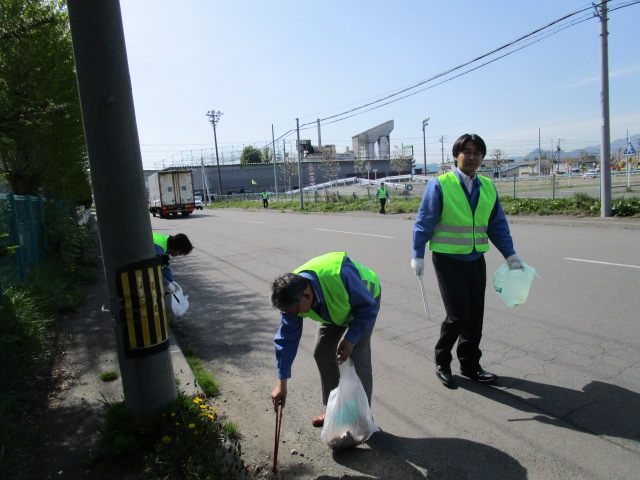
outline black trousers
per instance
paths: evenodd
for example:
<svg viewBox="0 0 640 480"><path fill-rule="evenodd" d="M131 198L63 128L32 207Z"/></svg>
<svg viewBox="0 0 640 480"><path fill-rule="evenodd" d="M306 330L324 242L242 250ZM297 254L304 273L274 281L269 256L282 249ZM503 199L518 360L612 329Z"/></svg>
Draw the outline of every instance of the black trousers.
<svg viewBox="0 0 640 480"><path fill-rule="evenodd" d="M435 363L444 367L450 367L453 346L458 342L456 353L462 370L474 372L480 367L479 363L482 353L479 347L482 335L486 281L486 265L484 256L470 262L458 260L447 256L434 253L432 259L439 287L447 315L441 326L440 337L435 348Z"/></svg>
<svg viewBox="0 0 640 480"><path fill-rule="evenodd" d="M386 213L385 209L385 205L387 200L386 198L380 198L380 204L381 208L380 209L380 213Z"/></svg>

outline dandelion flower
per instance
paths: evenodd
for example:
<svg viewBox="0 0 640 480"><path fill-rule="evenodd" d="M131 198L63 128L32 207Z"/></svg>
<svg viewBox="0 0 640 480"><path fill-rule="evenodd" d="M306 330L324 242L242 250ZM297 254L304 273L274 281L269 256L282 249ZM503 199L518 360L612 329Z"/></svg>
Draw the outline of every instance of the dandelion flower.
<svg viewBox="0 0 640 480"><path fill-rule="evenodd" d="M165 436L162 437L162 441L167 445L169 445L172 441L171 437L165 435Z"/></svg>
<svg viewBox="0 0 640 480"><path fill-rule="evenodd" d="M193 402L197 404L202 402L204 400L198 397L196 398L194 398Z"/></svg>
<svg viewBox="0 0 640 480"><path fill-rule="evenodd" d="M190 423L188 426L189 429L193 429L197 426L193 423Z"/></svg>
<svg viewBox="0 0 640 480"><path fill-rule="evenodd" d="M208 407L205 405L200 405L199 408L201 409L205 409Z"/></svg>
<svg viewBox="0 0 640 480"><path fill-rule="evenodd" d="M171 417L175 417L176 415L177 414L173 412L169 415L171 415Z"/></svg>

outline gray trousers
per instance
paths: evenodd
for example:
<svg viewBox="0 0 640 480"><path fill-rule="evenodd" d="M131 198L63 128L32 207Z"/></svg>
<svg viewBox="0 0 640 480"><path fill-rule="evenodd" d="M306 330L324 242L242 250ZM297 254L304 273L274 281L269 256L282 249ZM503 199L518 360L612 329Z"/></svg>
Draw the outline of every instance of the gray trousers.
<svg viewBox="0 0 640 480"><path fill-rule="evenodd" d="M348 327L320 323L316 333L314 349L314 357L320 374L323 400L323 404L327 405L330 392L338 386L340 375L336 359L338 346ZM376 322L366 331L355 345L350 357L354 363L355 370L362 383L370 405L373 386L373 380L371 356L371 346L370 342L372 333ZM380 307L380 295L375 301Z"/></svg>

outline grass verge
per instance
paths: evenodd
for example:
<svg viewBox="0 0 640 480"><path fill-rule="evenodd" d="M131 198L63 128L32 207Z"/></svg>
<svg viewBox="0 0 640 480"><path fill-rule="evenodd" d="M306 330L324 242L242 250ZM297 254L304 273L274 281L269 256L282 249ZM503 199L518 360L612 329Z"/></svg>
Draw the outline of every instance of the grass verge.
<svg viewBox="0 0 640 480"><path fill-rule="evenodd" d="M230 440L225 431L225 424L218 419L218 412L200 397L189 397L180 392L176 401L163 410L152 414L144 419L135 419L123 402L106 403L104 424L100 431L98 449L89 466L92 478L113 479L127 477L143 479L226 480L246 478L251 478L241 459L241 448L239 444Z"/></svg>
<svg viewBox="0 0 640 480"><path fill-rule="evenodd" d="M93 237L86 227L78 227L72 219L66 219L49 228L49 252L65 252L51 256L29 275L27 281L9 288L5 292L0 310L0 401L0 469L2 479L33 479L33 469L37 467L38 453L43 441L40 425L32 412L42 409L42 398L46 397L50 387L49 380L55 352L55 336L51 327L56 314L75 310L84 300L84 284L97 278L96 266L90 253L93 246Z"/></svg>
<svg viewBox="0 0 640 480"><path fill-rule="evenodd" d="M554 215L597 216L601 215L601 204L600 200L583 193L578 193L570 197L553 199L500 197L505 213L513 215ZM300 208L297 199L290 201L270 201L269 208L284 211L294 211L336 213L351 211L361 211L376 212L380 209L378 200L333 193L327 193L304 200L304 208ZM628 198L619 198L612 200L612 216L619 217L640 217L640 197L633 196ZM386 209L387 213L417 213L421 200L418 196L405 197L393 197L387 204ZM209 208L229 208L262 209L261 202L247 201L229 201L223 200L214 202Z"/></svg>

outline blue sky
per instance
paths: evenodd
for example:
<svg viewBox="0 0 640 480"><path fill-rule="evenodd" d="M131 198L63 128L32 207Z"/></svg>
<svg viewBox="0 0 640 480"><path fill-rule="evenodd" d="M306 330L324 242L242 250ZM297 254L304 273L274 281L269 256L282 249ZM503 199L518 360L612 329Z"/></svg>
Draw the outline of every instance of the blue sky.
<svg viewBox="0 0 640 480"><path fill-rule="evenodd" d="M260 148L271 143L272 124L277 138L301 124L337 115L416 84L490 52L571 13L592 6L583 0L460 0L432 1L324 0L320 1L196 0L120 0L144 168L161 168L175 162L212 156L213 130L205 115L210 109L225 112L217 127L219 154L228 163L246 144ZM451 78L484 62L478 62L446 76L406 92L414 95L363 113L321 127L322 144L335 144L339 153L351 146L351 136L392 119L391 148L412 145L418 163L424 159L422 119L430 118L426 131L426 159L431 163L450 156L451 144L462 133L477 133L485 139L489 152L499 149L511 156L521 156L537 148L539 128L543 151L560 144L563 151L601 144L600 23L591 10L558 24L568 27L539 41L459 77ZM609 56L611 140L640 132L640 3L609 12ZM301 132L301 138L319 142L315 122ZM610 0L610 10L634 2L626 0ZM285 137L287 151L292 151L296 132ZM569 26L577 18L586 21Z"/></svg>

